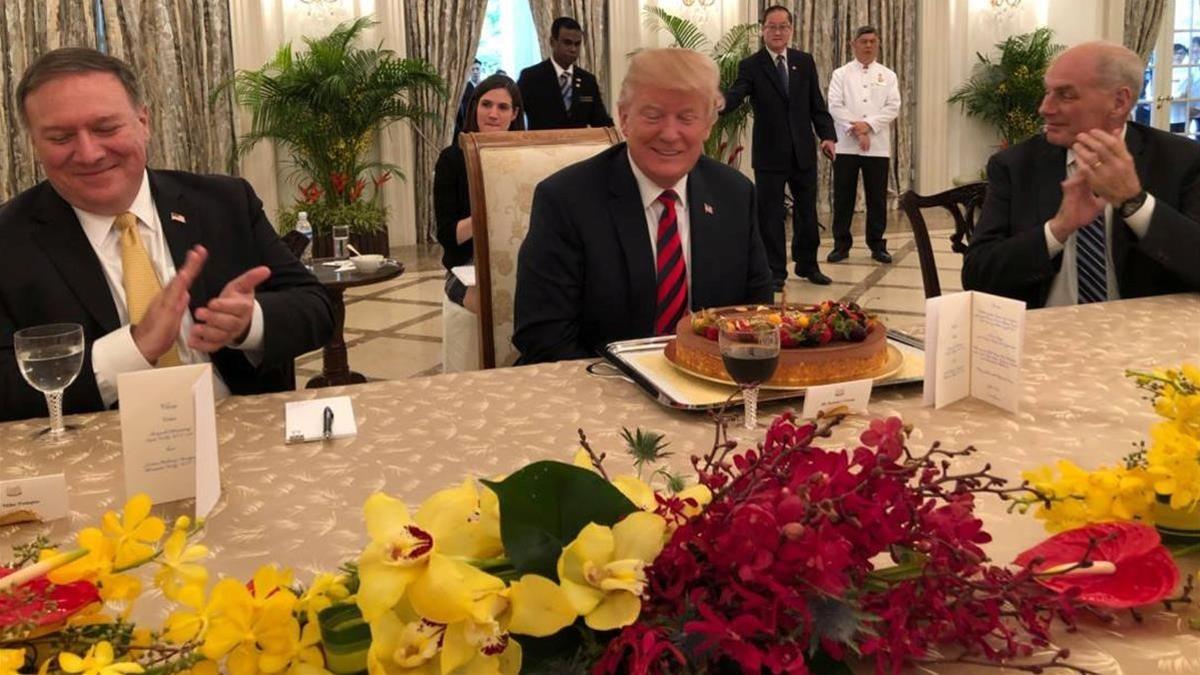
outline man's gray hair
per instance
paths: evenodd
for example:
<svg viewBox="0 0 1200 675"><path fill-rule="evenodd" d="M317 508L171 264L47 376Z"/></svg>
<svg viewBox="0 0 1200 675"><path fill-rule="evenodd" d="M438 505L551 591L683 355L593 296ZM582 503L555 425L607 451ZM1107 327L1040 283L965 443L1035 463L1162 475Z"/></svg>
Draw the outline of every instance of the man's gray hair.
<svg viewBox="0 0 1200 675"><path fill-rule="evenodd" d="M1132 97L1135 101L1142 90L1145 63L1135 52L1121 45L1104 40L1084 44L1096 49L1096 76L1099 84L1110 88L1129 87Z"/></svg>

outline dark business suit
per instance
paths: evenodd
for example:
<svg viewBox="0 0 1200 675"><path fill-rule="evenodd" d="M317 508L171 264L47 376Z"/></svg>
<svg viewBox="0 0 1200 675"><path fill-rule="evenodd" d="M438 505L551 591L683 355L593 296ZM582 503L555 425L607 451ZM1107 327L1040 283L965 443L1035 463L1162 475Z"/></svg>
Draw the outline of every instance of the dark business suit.
<svg viewBox="0 0 1200 675"><path fill-rule="evenodd" d="M294 389L293 358L328 343L333 329L332 306L321 285L285 247L266 218L261 203L247 182L238 178L150 170L149 182L164 234L176 268L182 267L186 254L196 243L205 246L210 255L190 291L190 308L193 313L222 291L228 282L254 266L265 265L271 268L271 277L257 288L256 299L262 308L264 323L262 359L255 367L241 351L225 348L210 355L214 366L234 395ZM18 419L46 415L44 396L24 383L15 359L12 333L23 328L43 324L65 322L82 324L86 343L84 362L77 380L65 391L65 412L84 412L104 409L90 360L93 342L120 327L118 313L99 260L72 208L44 181L0 207L0 319L0 419Z"/></svg>
<svg viewBox="0 0 1200 675"><path fill-rule="evenodd" d="M783 200L785 184L790 186L794 202L792 257L801 269L817 266L816 254L819 243L819 228L816 210L817 145L814 134L822 140L836 141L835 127L823 96L814 60L810 54L789 48L787 54L789 85L785 91L771 52L764 48L739 63L737 79L725 95L725 114L738 108L746 97L750 98L754 116L752 162L758 194L759 222L773 276L778 282L787 278L784 221L785 209Z"/></svg>
<svg viewBox="0 0 1200 675"><path fill-rule="evenodd" d="M1062 197L1060 183L1066 179L1066 148L1052 145L1041 134L992 156L988 163L988 192L963 265L963 287L1026 301L1029 308L1044 307L1053 281L1062 265L1062 254L1049 257L1043 227L1057 213ZM1121 299L1188 291L1200 291L1200 143L1129 121L1125 140L1143 188L1156 198L1148 233L1140 241L1118 213L1114 213L1110 250Z"/></svg>
<svg viewBox="0 0 1200 675"><path fill-rule="evenodd" d="M653 336L656 307L656 268L645 211L624 142L548 177L534 191L529 231L519 253L515 301L514 344L521 353L521 364L590 357L610 341ZM754 186L734 169L702 156L689 174L687 189L690 241L691 309L750 303L766 303L772 300L771 278L757 231Z"/></svg>
<svg viewBox="0 0 1200 675"><path fill-rule="evenodd" d="M527 118L529 130L612 126L613 122L606 111L595 76L582 68L576 63L573 68L572 105L568 111L564 105L557 73L553 64L548 60L521 70L518 82Z"/></svg>

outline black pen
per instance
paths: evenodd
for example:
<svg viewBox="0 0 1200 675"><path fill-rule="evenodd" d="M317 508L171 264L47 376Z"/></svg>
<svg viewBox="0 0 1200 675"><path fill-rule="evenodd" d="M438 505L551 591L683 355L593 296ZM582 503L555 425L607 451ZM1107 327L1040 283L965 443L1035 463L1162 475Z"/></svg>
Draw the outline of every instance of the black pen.
<svg viewBox="0 0 1200 675"><path fill-rule="evenodd" d="M334 413L331 407L327 406L324 408L323 425L323 438L327 440L332 438L333 429Z"/></svg>

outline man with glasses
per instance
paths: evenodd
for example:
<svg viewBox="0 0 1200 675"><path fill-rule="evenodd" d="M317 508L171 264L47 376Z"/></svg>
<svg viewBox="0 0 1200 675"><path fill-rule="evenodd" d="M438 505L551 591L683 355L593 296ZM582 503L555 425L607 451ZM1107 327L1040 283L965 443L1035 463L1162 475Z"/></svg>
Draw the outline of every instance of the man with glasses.
<svg viewBox="0 0 1200 675"><path fill-rule="evenodd" d="M833 121L822 94L814 60L810 54L788 47L793 33L792 14L787 8L776 4L764 11L761 22L764 48L739 63L737 79L725 95L725 113L737 109L748 96L754 113L752 163L755 174L760 228L776 290L781 290L787 277L784 219L784 186L790 187L793 200L793 231L792 254L797 275L819 285L831 284L831 279L821 272L817 260L819 234L816 207L817 168L815 135L820 138L820 149L829 160L834 157L836 134Z"/></svg>

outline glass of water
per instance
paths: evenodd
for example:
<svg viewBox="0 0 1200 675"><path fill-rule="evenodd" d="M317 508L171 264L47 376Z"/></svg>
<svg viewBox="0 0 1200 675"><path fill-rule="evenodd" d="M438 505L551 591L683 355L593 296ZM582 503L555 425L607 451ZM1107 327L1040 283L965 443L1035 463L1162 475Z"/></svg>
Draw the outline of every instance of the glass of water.
<svg viewBox="0 0 1200 675"><path fill-rule="evenodd" d="M50 427L37 433L46 434L53 441L61 440L68 429L63 422L62 402L64 390L78 377L84 358L84 336L82 327L77 324L66 323L36 326L17 331L14 335L14 347L20 370L25 380L34 388L44 393L50 413Z"/></svg>
<svg viewBox="0 0 1200 675"><path fill-rule="evenodd" d="M349 231L349 226L332 226L333 248L333 257L339 260L343 260L349 257L348 249Z"/></svg>

